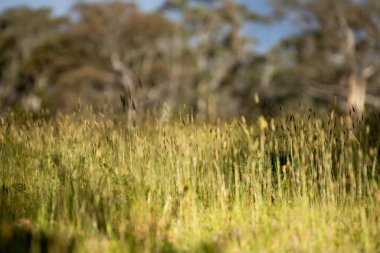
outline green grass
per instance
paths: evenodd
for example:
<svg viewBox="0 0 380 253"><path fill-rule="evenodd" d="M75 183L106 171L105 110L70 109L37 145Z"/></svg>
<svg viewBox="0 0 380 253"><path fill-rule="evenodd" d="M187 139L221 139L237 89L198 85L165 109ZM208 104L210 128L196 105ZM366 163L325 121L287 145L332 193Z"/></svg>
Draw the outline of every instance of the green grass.
<svg viewBox="0 0 380 253"><path fill-rule="evenodd" d="M244 119L228 123L196 124L188 117L166 124L148 121L138 126L130 126L121 118L111 119L89 113L34 118L30 115L10 115L0 120L0 223L1 227L0 252L5 252L9 240L18 240L15 230L31 231L31 242L26 247L35 252L42 252L39 239L46 236L49 252L68 252L75 241L74 252L380 252L380 181L378 121L358 124L348 117L336 117L333 113L322 120L308 116L282 117L271 119L260 118L252 124L245 123Z"/></svg>

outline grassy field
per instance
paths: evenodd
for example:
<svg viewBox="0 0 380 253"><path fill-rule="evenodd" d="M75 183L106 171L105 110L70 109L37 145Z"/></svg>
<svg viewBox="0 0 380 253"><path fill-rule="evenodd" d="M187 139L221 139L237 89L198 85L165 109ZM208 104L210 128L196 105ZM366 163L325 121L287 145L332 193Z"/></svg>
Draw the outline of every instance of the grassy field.
<svg viewBox="0 0 380 253"><path fill-rule="evenodd" d="M170 123L148 122L138 126L130 126L121 118L110 119L87 112L68 116L38 117L11 114L0 120L0 252L380 252L380 212L379 119L360 123L349 117L337 117L332 113L319 120L312 115L279 117L273 120L261 117L249 125L243 118L227 123L204 124L194 123L190 116Z"/></svg>

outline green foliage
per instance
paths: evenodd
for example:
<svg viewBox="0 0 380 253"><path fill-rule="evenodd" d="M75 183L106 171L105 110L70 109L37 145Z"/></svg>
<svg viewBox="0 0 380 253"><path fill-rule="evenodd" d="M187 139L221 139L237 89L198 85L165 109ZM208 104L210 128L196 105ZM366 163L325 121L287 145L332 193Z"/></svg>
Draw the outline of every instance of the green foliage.
<svg viewBox="0 0 380 253"><path fill-rule="evenodd" d="M268 119L261 117L253 124L247 124L244 119L230 123L220 122L213 125L194 123L192 117L183 116L177 121L162 123L148 120L140 126L125 125L122 117L111 119L87 110L76 114L54 116L25 114L12 114L0 120L0 223L3 227L0 246L8 245L4 238L11 233L18 239L18 224L27 223L34 228L25 233L36 242L46 234L53 240L50 245L60 244L58 238L63 237L63 249L73 247L70 238L75 238L77 252L256 252L260 251L277 252L301 251L324 252L377 252L379 248L380 226L378 215L380 211L380 180L378 119L374 117L359 122L349 117L337 117L332 113L323 119L298 115Z"/></svg>

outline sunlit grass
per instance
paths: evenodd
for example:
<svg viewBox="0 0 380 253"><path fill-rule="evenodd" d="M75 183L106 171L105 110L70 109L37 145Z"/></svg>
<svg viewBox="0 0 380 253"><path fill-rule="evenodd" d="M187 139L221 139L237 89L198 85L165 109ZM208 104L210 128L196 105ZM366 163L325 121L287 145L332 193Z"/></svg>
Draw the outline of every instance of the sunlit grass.
<svg viewBox="0 0 380 253"><path fill-rule="evenodd" d="M190 116L168 123L148 121L138 126L130 126L121 118L111 119L88 112L74 115L49 117L41 115L33 120L31 115L10 115L0 120L0 222L3 226L2 239L14 227L20 226L20 220L27 221L33 234L42 233L59 238L73 238L76 252L380 252L380 180L378 119L358 122L348 117L337 117L332 113L323 119L298 115L272 119L261 117L249 124L243 119L227 123L204 124L194 123Z"/></svg>

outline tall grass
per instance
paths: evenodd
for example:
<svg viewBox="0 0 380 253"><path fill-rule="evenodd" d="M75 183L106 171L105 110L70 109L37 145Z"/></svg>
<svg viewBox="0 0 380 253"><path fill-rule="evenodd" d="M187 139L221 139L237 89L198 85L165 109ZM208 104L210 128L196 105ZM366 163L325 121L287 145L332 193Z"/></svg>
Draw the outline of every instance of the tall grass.
<svg viewBox="0 0 380 253"><path fill-rule="evenodd" d="M248 124L242 119L227 123L204 124L194 123L190 115L166 124L148 120L140 126L130 126L121 118L111 119L87 112L82 114L33 117L27 114L21 115L12 114L0 119L0 223L4 227L26 220L30 221L33 234L40 233L75 239L75 252L380 252L380 181L378 120L356 121L349 117L337 117L332 113L323 119L299 115L269 119L260 116L256 122ZM6 242L4 228L1 241Z"/></svg>

